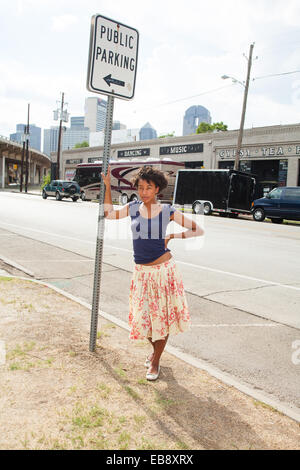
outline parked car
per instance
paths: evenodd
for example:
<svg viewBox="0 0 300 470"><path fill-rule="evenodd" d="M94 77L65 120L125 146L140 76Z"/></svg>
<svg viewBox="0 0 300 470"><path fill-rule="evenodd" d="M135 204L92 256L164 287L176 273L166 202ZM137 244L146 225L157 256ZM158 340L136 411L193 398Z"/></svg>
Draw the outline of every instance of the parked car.
<svg viewBox="0 0 300 470"><path fill-rule="evenodd" d="M77 182L73 181L53 180L50 184L46 185L43 189L42 196L44 200L49 196L54 196L58 201L64 198L71 198L75 202L80 198L81 194L80 188Z"/></svg>
<svg viewBox="0 0 300 470"><path fill-rule="evenodd" d="M270 218L273 223L282 223L283 219L292 220L300 220L300 187L278 187L275 188L263 198L254 200L252 207L252 213L255 221L263 221L266 217Z"/></svg>

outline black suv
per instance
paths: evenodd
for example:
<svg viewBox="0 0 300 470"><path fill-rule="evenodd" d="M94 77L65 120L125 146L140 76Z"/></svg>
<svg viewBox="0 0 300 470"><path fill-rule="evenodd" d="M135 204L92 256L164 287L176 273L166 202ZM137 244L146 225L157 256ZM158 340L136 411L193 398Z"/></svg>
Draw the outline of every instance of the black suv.
<svg viewBox="0 0 300 470"><path fill-rule="evenodd" d="M283 219L292 220L300 220L300 186L295 187L281 187L275 188L263 198L257 199L252 203L252 213L255 221L263 221L266 217L270 218L273 223L282 223Z"/></svg>
<svg viewBox="0 0 300 470"><path fill-rule="evenodd" d="M80 188L77 182L73 181L53 180L50 184L46 185L43 189L42 196L44 200L49 196L54 196L58 201L64 198L71 198L75 202L80 198L81 194Z"/></svg>

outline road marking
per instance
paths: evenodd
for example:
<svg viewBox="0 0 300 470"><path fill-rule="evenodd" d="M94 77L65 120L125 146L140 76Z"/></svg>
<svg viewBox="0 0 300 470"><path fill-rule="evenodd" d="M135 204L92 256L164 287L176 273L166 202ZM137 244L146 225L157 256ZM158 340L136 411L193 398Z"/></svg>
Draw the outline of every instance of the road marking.
<svg viewBox="0 0 300 470"><path fill-rule="evenodd" d="M176 260L177 264L203 270L239 278L263 283L268 285L280 287L298 291L300 291L300 287L291 286L284 284L278 283L273 281L269 281L240 274L219 270L214 268L210 268L205 266L197 265ZM13 224L9 224L5 222L1 222L0 227L4 225L30 231L35 232L54 237L61 238L91 245L95 245L96 241L92 242L87 240L75 238L43 231L41 230L24 227ZM128 249L118 247L105 244L105 247L112 249L121 251L133 254L133 251ZM24 235L24 233L20 234L17 235Z"/></svg>

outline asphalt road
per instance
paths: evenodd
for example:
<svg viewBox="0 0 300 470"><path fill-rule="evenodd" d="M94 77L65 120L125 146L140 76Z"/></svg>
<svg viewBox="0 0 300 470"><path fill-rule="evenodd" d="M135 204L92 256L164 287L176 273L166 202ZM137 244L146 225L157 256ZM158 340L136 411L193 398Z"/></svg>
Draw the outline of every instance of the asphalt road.
<svg viewBox="0 0 300 470"><path fill-rule="evenodd" d="M202 218L197 216L205 231L205 239L183 240L174 240L169 245L182 273L192 315L193 326L190 333L171 339L171 344L194 356L202 359L246 383L264 391L283 401L300 407L300 366L294 358L300 357L293 347L300 338L300 262L300 225L274 225L270 223L259 223L245 219L227 219L216 216ZM93 275L98 212L97 204L87 202L57 201L34 196L0 192L0 258L11 260L32 272L35 277L46 280L90 302L92 297ZM118 222L106 220L106 228L102 284L101 309L126 321L128 290L133 265L129 218ZM181 229L170 224L170 231Z"/></svg>

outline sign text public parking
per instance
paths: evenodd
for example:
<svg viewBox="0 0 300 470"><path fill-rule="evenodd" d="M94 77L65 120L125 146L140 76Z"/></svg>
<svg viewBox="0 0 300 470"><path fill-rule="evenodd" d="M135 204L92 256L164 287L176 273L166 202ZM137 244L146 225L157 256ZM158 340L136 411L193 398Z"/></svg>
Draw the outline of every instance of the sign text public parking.
<svg viewBox="0 0 300 470"><path fill-rule="evenodd" d="M128 100L133 98L134 94L137 65L139 34L137 30L100 15L94 15L92 18L88 72L87 88L93 92L109 95Z"/></svg>

